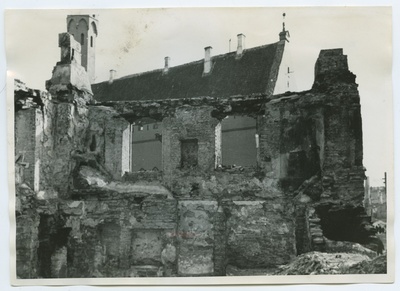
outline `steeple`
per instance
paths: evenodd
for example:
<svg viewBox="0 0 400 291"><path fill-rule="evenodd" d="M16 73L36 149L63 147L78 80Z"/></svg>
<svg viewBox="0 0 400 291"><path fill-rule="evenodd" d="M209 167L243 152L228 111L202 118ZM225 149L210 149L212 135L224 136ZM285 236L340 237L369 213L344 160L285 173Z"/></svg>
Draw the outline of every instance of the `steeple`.
<svg viewBox="0 0 400 291"><path fill-rule="evenodd" d="M289 30L288 32L285 28L285 19L286 13L283 13L283 21L282 26L283 26L282 30L279 34L279 37L280 41L285 41L289 42L288 37L290 37Z"/></svg>
<svg viewBox="0 0 400 291"><path fill-rule="evenodd" d="M81 64L86 70L89 76L90 84L94 83L95 79L95 54L96 40L98 33L97 27L98 25L98 20L96 19L96 15L67 15L67 32L73 35L75 40L80 43L81 47Z"/></svg>

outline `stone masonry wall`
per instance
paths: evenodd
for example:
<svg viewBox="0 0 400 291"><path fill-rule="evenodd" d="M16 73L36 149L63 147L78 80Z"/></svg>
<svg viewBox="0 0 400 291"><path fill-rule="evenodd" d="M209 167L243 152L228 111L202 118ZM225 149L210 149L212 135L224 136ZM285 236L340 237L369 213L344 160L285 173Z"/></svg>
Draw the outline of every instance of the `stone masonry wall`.
<svg viewBox="0 0 400 291"><path fill-rule="evenodd" d="M217 201L179 201L179 225L177 229L178 245L179 249L178 262L178 274L181 276L201 276L209 276L214 274L214 259L213 255L214 247L214 231L213 220L218 207Z"/></svg>
<svg viewBox="0 0 400 291"><path fill-rule="evenodd" d="M75 253L69 264L69 276L86 277L96 276L94 277L136 276L140 277L147 276L161 276L165 273L170 275L176 273L176 259L175 255L176 241L176 201L172 200L156 199L139 197L132 194L121 199L117 199L112 196L102 198L100 201L96 200L82 201L82 210L75 236L79 238L71 241L69 251ZM96 246L88 253L87 245ZM70 216L67 222L72 220L74 216ZM64 213L70 208L66 205Z"/></svg>
<svg viewBox="0 0 400 291"><path fill-rule="evenodd" d="M274 267L288 263L292 259L296 256L294 225L294 221L287 213L292 211L284 208L292 206L286 205L284 201L275 200L274 202L258 201L234 201L230 204L227 225L228 232L227 255L230 264L242 268L263 268Z"/></svg>
<svg viewBox="0 0 400 291"><path fill-rule="evenodd" d="M167 117L163 119L162 146L163 158L162 163L164 176L166 180L172 181L174 175L178 175L182 168L181 162L181 143L186 140L196 140L198 148L197 155L198 164L193 166L190 170L196 172L201 172L212 171L215 167L216 153L219 150L215 147L221 143L216 143L215 139L216 131L216 127L220 122L211 116L213 108L210 106L202 106L196 107L182 106L177 108L173 117Z"/></svg>

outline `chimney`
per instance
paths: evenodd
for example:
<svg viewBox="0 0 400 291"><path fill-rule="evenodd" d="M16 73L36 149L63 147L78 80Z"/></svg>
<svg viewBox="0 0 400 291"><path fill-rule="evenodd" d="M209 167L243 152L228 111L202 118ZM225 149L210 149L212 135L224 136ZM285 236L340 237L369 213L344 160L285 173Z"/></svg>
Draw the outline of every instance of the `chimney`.
<svg viewBox="0 0 400 291"><path fill-rule="evenodd" d="M110 73L109 84L112 84L115 78L116 72L116 70L112 69L111 68Z"/></svg>
<svg viewBox="0 0 400 291"><path fill-rule="evenodd" d="M163 73L167 73L169 69L170 61L170 57L166 56L164 60L165 60L165 64L164 68Z"/></svg>
<svg viewBox="0 0 400 291"><path fill-rule="evenodd" d="M206 47L205 46L205 51L204 66L204 70L203 74L207 74L210 73L212 66L211 57L211 53L212 47L210 46Z"/></svg>
<svg viewBox="0 0 400 291"><path fill-rule="evenodd" d="M236 55L240 57L245 49L245 35L241 33L242 34L238 34L237 37L238 42L237 51Z"/></svg>

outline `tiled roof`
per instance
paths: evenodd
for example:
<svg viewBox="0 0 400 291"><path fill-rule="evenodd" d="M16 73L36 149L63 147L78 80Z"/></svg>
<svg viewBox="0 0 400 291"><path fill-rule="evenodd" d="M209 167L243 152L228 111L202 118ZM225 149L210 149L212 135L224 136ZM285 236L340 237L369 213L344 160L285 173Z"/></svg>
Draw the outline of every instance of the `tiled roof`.
<svg viewBox="0 0 400 291"><path fill-rule="evenodd" d="M261 46L245 50L240 58L236 58L236 52L229 53L212 57L212 69L209 74L203 75L204 60L197 61L174 67L170 67L167 73L163 73L163 69L132 75L114 80L111 84L107 81L92 85L95 100L100 101L154 100L188 98L204 96L217 97L226 97L238 95L247 95L257 93L272 94L275 84L283 51L282 41L277 43Z"/></svg>

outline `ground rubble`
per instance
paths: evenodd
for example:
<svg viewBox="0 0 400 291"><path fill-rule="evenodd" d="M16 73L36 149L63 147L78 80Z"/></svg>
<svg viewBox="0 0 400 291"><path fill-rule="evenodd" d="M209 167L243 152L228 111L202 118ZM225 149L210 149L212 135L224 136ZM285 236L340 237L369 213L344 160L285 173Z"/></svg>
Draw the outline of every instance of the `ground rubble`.
<svg viewBox="0 0 400 291"><path fill-rule="evenodd" d="M386 256L384 255L376 257L372 259L365 254L349 253L333 253L311 252L310 253L306 253L299 256L293 261L290 264L282 266L273 274L276 275L319 275L326 274L324 275L341 274L381 274L386 273Z"/></svg>
<svg viewBox="0 0 400 291"><path fill-rule="evenodd" d="M359 263L366 261L370 261L370 258L366 255L362 254L340 253L331 253L313 252L309 252L299 256L293 261L287 265L281 266L273 275L317 275L324 274L328 275L335 274L348 274L347 270L353 266Z"/></svg>
<svg viewBox="0 0 400 291"><path fill-rule="evenodd" d="M343 253L345 252L332 253L318 252L314 251L312 252L305 253L297 257L289 264L280 266L274 269L242 269L229 265L227 268L227 276L272 275L328 275L351 274L387 274L387 260L386 255L376 256L372 258L366 254L358 253Z"/></svg>

